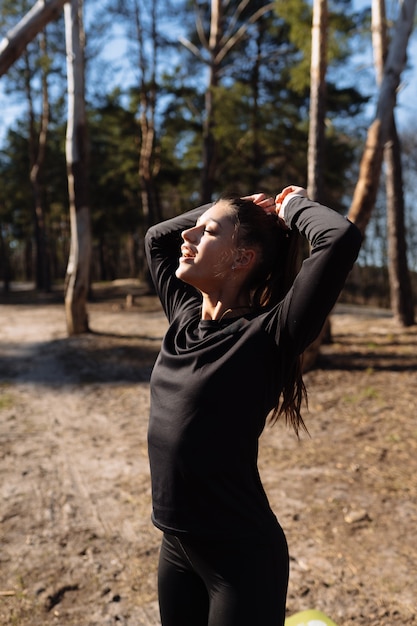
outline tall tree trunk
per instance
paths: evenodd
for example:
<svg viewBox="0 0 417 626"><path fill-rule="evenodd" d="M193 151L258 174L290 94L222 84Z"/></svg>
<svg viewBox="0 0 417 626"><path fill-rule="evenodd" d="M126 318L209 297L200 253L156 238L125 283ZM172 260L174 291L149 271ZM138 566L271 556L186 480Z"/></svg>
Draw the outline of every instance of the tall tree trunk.
<svg viewBox="0 0 417 626"><path fill-rule="evenodd" d="M379 94L374 122L370 126L360 166L359 178L355 190L348 216L360 229L364 233L374 207L378 188L382 164L384 146L389 137L392 117L396 101L396 93L399 82L406 60L406 54L408 42L412 28L417 0L404 0L400 8L399 16L396 23L392 40L390 44Z"/></svg>
<svg viewBox="0 0 417 626"><path fill-rule="evenodd" d="M386 168L387 217L388 237L388 255L389 259L388 266L389 274L391 307L395 320L403 326L410 326L415 323L414 314L413 298L410 275L407 261L406 232L404 216L405 211L404 202L401 151L400 142L397 133L395 122L393 117L392 122L392 129L390 133L390 140L387 144L384 152Z"/></svg>
<svg viewBox="0 0 417 626"><path fill-rule="evenodd" d="M69 0L38 0L32 8L18 24L12 29L7 34L0 43L0 76L2 76L21 55L29 42L40 32L47 23L54 20L59 16L64 5Z"/></svg>
<svg viewBox="0 0 417 626"><path fill-rule="evenodd" d="M50 270L46 239L44 212L42 201L41 185L40 178L45 156L46 135L49 118L49 106L46 76L43 70L42 86L43 98L43 106L40 133L36 145L34 127L34 117L30 91L29 78L27 83L28 87L30 114L30 178L34 194L34 222L36 246L36 284L38 288L48 291L50 287ZM38 0L32 8L16 26L7 33L0 43L0 76L6 73L16 60L22 55L26 47L49 22L55 20L60 14L64 5L69 0Z"/></svg>
<svg viewBox="0 0 417 626"><path fill-rule="evenodd" d="M66 278L65 306L68 335L80 334L89 330L87 310L87 300L90 283L91 239L90 213L87 198L87 134L84 85L84 35L82 25L82 0L71 0L65 7L65 22L67 57L68 87L68 120L66 142L66 150L71 233L71 245Z"/></svg>
<svg viewBox="0 0 417 626"><path fill-rule="evenodd" d="M5 228L4 232L0 224L0 267L1 269L0 278L3 282L3 292L8 293L10 289L11 275L9 244L9 239Z"/></svg>
<svg viewBox="0 0 417 626"><path fill-rule="evenodd" d="M307 193L310 198L316 201L322 202L323 190L324 149L326 104L327 41L328 11L327 0L314 0L313 7L312 35L310 71L310 99L308 149ZM308 347L303 356L303 371L313 368L319 353L321 345L326 338L328 342L331 334L331 327L330 318L328 318L318 338ZM304 241L300 256L308 256L309 252L308 245Z"/></svg>
<svg viewBox="0 0 417 626"><path fill-rule="evenodd" d="M29 136L30 150L30 180L32 184L34 209L33 213L34 221L35 241L36 245L35 250L36 288L46 292L50 291L50 263L44 205L42 177L45 161L47 136L49 121L49 105L48 82L46 70L43 66L41 70L42 98L42 109L39 133L36 129L32 104L30 107L30 132ZM40 48L42 56L47 56L46 33L40 33ZM28 90L30 95L30 84L28 84ZM28 101L32 102L31 94Z"/></svg>
<svg viewBox="0 0 417 626"><path fill-rule="evenodd" d="M214 189L216 169L216 143L214 131L215 127L215 113L214 100L215 90L219 83L219 77L221 65L230 50L244 37L250 24L254 23L262 16L274 8L274 3L268 3L257 10L250 16L246 22L239 27L235 28L242 13L248 5L248 0L242 0L238 3L230 21L233 26L226 37L223 28L223 7L228 6L229 2L222 2L222 0L211 0L211 16L209 34L209 40L206 39L202 18L196 1L197 15L197 30L202 46L207 54L203 54L192 42L180 37L181 42L201 61L209 66L209 78L205 96L205 114L203 122L203 164L201 178L201 199L202 203L211 201Z"/></svg>
<svg viewBox="0 0 417 626"><path fill-rule="evenodd" d="M155 118L157 94L156 78L158 55L158 39L157 28L158 4L157 0L153 0L151 15L152 24L151 29L151 58L146 53L142 22L140 12L140 0L135 3L135 17L136 29L139 46L139 65L141 77L140 94L140 124L141 138L139 158L139 179L140 183L144 231L162 218L159 203L159 199L155 187L155 176L158 170L158 166L155 162Z"/></svg>
<svg viewBox="0 0 417 626"><path fill-rule="evenodd" d="M221 0L211 0L211 12L210 33L208 47L210 57L208 86L205 93L205 117L203 121L203 162L201 186L201 200L202 204L210 202L212 198L214 187L216 163L216 144L214 136L215 116L214 100L215 94L215 90L218 85L218 75L220 67L216 60L219 50L219 43L221 34L222 4Z"/></svg>
<svg viewBox="0 0 417 626"><path fill-rule="evenodd" d="M262 21L260 21L258 27L256 41L257 51L252 70L250 83L253 103L251 116L252 136L252 165L249 177L250 183L249 189L258 189L258 182L260 177L261 157L260 131L259 108L259 99L261 56L261 49L264 31Z"/></svg>
<svg viewBox="0 0 417 626"><path fill-rule="evenodd" d="M321 202L323 190L323 173L326 101L327 41L327 33L328 13L327 0L314 0L313 10L311 64L310 75L311 82L310 91L310 104L308 150L308 180L307 187L309 198Z"/></svg>
<svg viewBox="0 0 417 626"><path fill-rule="evenodd" d="M389 140L384 147L384 158L386 169L387 228L388 234L388 262L391 308L395 318L402 326L410 326L414 324L414 312L411 283L407 260L406 231L404 217L405 210L402 165L401 146L396 127L394 114L392 114L389 135ZM388 47L385 0L373 0L372 7L372 38L377 80L381 84Z"/></svg>

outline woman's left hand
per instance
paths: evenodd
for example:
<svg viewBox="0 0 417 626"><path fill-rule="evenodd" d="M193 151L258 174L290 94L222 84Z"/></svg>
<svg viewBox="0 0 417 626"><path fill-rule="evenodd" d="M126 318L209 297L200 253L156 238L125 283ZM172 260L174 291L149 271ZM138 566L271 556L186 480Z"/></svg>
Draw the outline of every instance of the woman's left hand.
<svg viewBox="0 0 417 626"><path fill-rule="evenodd" d="M276 208L275 199L263 193L257 193L241 198L244 199L251 200L253 203L262 207L266 213L276 213Z"/></svg>

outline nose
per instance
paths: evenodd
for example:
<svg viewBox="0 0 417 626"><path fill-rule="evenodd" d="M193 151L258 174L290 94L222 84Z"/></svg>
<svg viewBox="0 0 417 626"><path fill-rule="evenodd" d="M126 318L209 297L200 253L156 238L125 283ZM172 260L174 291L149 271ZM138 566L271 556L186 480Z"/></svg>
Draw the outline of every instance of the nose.
<svg viewBox="0 0 417 626"><path fill-rule="evenodd" d="M184 241L193 242L191 241L195 240L195 236L197 228L196 227L192 227L183 231L182 231L181 235Z"/></svg>

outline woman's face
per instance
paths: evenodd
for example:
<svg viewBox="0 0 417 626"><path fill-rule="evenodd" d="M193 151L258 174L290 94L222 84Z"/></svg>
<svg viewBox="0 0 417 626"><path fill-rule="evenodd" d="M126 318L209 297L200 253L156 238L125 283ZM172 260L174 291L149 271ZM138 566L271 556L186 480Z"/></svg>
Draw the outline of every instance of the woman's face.
<svg viewBox="0 0 417 626"><path fill-rule="evenodd" d="M232 210L226 201L219 201L204 213L193 227L182 232L183 242L176 276L185 282L192 285L204 293L210 293L221 288L233 272L233 264L237 250L235 243L235 227L231 218Z"/></svg>

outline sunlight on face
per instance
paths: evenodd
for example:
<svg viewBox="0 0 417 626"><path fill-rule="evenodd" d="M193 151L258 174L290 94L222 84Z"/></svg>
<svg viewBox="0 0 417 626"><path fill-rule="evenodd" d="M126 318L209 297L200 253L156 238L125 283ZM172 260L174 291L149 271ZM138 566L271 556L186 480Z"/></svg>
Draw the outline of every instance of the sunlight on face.
<svg viewBox="0 0 417 626"><path fill-rule="evenodd" d="M212 206L200 217L195 226L182 233L183 241L179 266L176 273L177 277L203 291L218 289L225 280L230 279L236 247L235 242L235 226L232 219L233 212L228 202L222 200Z"/></svg>

